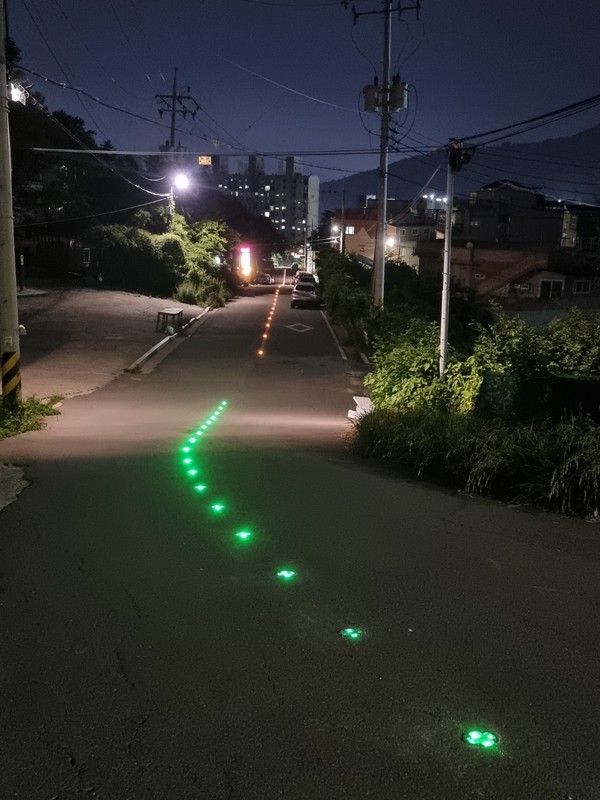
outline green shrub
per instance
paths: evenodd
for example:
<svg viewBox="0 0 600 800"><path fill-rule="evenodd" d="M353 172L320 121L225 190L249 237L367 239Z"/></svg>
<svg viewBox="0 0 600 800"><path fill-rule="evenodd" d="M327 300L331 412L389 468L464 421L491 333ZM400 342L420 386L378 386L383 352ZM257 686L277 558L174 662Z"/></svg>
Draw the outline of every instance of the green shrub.
<svg viewBox="0 0 600 800"><path fill-rule="evenodd" d="M198 303L197 287L193 282L188 279L185 279L178 284L174 293L174 299L178 300L181 302L196 306Z"/></svg>
<svg viewBox="0 0 600 800"><path fill-rule="evenodd" d="M221 280L210 275L202 271L196 270L190 272L187 278L180 282L175 291L175 299L191 304L215 308L224 306L226 302L228 293L224 284Z"/></svg>
<svg viewBox="0 0 600 800"><path fill-rule="evenodd" d="M395 346L389 340L379 344L375 354L375 369L365 377L364 384L370 388L372 401L377 408L393 408L404 410L423 408L434 409L452 409L465 413L474 409L483 376L483 368L473 356L461 361L452 348L448 347L446 372L443 376L439 376L439 329L436 323L430 323L418 318L411 318L401 334L395 336Z"/></svg>

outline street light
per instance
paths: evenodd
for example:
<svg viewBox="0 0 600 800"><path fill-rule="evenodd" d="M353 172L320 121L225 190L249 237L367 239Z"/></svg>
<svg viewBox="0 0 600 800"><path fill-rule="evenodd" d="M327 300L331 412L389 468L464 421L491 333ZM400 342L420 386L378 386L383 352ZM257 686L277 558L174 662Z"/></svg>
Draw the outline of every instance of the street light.
<svg viewBox="0 0 600 800"><path fill-rule="evenodd" d="M175 211L174 189L185 190L189 187L190 183L188 176L183 173L176 173L172 179L169 196L169 215L173 218Z"/></svg>
<svg viewBox="0 0 600 800"><path fill-rule="evenodd" d="M339 226L335 225L331 229L334 235L333 239L339 243L339 249L341 253L343 250L343 230Z"/></svg>

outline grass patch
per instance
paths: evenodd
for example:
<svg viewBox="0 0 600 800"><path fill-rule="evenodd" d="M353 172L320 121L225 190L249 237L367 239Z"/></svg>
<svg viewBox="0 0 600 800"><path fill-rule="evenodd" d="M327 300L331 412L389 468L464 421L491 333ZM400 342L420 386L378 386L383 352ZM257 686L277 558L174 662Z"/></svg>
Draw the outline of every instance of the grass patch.
<svg viewBox="0 0 600 800"><path fill-rule="evenodd" d="M538 505L565 513L596 517L600 514L600 427L587 417L578 417L555 423L515 424L499 420L487 420L470 415L441 411L415 410L403 413L396 410L376 410L363 416L356 422L350 446L356 454L366 457L387 460L413 475L426 477L457 489L523 503Z"/></svg>
<svg viewBox="0 0 600 800"><path fill-rule="evenodd" d="M44 417L57 415L61 413L53 406L62 398L54 396L43 401L33 397L13 403L7 403L0 398L0 440L14 436L29 431L41 429L44 425Z"/></svg>

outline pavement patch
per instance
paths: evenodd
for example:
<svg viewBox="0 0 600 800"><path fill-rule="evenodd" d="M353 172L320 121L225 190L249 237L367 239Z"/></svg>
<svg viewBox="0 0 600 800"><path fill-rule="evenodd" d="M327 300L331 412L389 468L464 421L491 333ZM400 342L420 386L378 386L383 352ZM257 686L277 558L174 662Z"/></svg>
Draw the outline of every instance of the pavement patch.
<svg viewBox="0 0 600 800"><path fill-rule="evenodd" d="M30 483L23 477L24 473L24 468L6 464L0 464L0 510L16 500L18 496Z"/></svg>

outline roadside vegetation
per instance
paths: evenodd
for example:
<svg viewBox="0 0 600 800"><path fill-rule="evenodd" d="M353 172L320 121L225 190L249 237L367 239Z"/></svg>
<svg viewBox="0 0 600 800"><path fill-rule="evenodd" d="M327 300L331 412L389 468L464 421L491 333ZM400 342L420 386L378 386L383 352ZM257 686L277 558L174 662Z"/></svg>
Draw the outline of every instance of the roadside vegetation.
<svg viewBox="0 0 600 800"><path fill-rule="evenodd" d="M364 380L375 409L357 420L350 442L355 454L387 461L407 474L437 481L456 489L594 518L600 511L600 317L573 310L538 330L492 306L480 306L468 295L453 290L451 299L450 342L445 375L438 374L440 288L422 280L405 264L386 265L386 306L383 311L374 307L370 295L370 272L352 258L329 250L320 253L319 270L324 302L333 321L345 332L347 343L368 354L375 367Z"/></svg>
<svg viewBox="0 0 600 800"><path fill-rule="evenodd" d="M98 226L91 231L89 238L95 247L103 282L146 294L171 297L187 303L202 306L221 307L236 293L238 286L235 274L225 267L226 256L239 241L239 236L222 221L206 220L188 223L182 215L174 214L172 220L164 209L158 208L152 212L138 211L131 226L121 225Z"/></svg>
<svg viewBox="0 0 600 800"><path fill-rule="evenodd" d="M55 406L60 399L57 395L43 401L34 397L12 403L8 403L0 398L0 440L33 430L40 430L45 426L44 417L56 415L60 413Z"/></svg>

